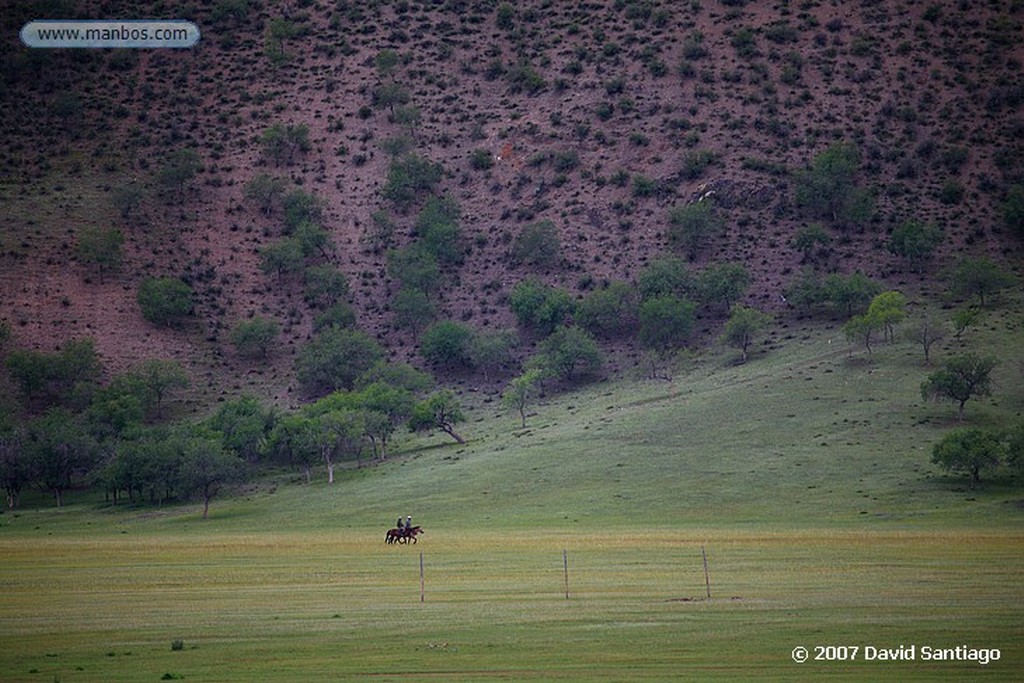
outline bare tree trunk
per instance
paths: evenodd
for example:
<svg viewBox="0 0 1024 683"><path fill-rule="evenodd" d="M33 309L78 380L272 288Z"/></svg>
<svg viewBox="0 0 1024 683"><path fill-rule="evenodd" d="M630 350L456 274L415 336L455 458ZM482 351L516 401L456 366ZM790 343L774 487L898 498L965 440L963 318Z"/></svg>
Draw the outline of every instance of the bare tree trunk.
<svg viewBox="0 0 1024 683"><path fill-rule="evenodd" d="M444 426L442 429L460 444L464 445L467 442L456 432L455 432L454 428L450 426Z"/></svg>

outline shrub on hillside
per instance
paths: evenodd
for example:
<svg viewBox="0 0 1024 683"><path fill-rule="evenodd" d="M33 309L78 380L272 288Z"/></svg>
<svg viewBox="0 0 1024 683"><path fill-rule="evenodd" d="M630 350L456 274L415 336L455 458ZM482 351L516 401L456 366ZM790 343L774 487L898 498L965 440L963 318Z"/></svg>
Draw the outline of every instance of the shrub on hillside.
<svg viewBox="0 0 1024 683"><path fill-rule="evenodd" d="M431 363L450 367L461 366L468 367L472 364L471 349L474 337L474 331L466 325L452 321L440 321L429 326L424 332L420 340L420 352L424 359Z"/></svg>
<svg viewBox="0 0 1024 683"><path fill-rule="evenodd" d="M193 306L193 292L190 286L178 278L147 278L143 280L138 289L137 300L143 316L146 320L155 324L169 326L175 324L191 313Z"/></svg>
<svg viewBox="0 0 1024 683"><path fill-rule="evenodd" d="M300 351L296 363L297 378L305 393L312 395L323 395L339 389L350 389L358 378L385 355L378 343L365 333L359 330L331 327L322 330Z"/></svg>
<svg viewBox="0 0 1024 683"><path fill-rule="evenodd" d="M575 312L575 304L567 291L549 286L534 278L528 278L516 284L509 296L509 305L521 324L535 329L542 334L549 334Z"/></svg>
<svg viewBox="0 0 1024 683"><path fill-rule="evenodd" d="M540 268L548 267L557 263L560 257L561 243L557 230L553 222L549 220L542 220L527 225L522 228L514 240L511 254L515 262Z"/></svg>
<svg viewBox="0 0 1024 683"><path fill-rule="evenodd" d="M577 323L592 333L599 336L612 336L633 330L636 324L639 301L637 290L628 283L617 281L609 284L607 288L592 292L578 303L575 316Z"/></svg>

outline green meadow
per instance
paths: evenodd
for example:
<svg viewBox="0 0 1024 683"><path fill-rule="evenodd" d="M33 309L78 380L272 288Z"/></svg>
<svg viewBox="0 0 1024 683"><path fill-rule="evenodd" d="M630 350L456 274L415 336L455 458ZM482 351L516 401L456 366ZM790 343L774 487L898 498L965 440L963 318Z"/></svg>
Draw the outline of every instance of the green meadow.
<svg viewBox="0 0 1024 683"><path fill-rule="evenodd" d="M344 471L332 487L321 477L307 487L298 473L278 472L214 502L205 522L195 506L113 508L94 498L74 499L60 511L40 503L0 515L0 680L11 681L591 680L1016 680L1024 667L1024 524L1024 496L1017 476L997 471L976 488L930 464L931 445L956 422L954 405L922 403L918 386L927 374L920 348L906 342L879 347L871 358L825 327L808 326L762 348L747 365L736 365L732 351L713 351L685 362L671 382L636 379L598 383L578 392L540 399L525 429L495 402L465 394L471 406L465 447L438 436L404 438L387 464ZM967 404L968 424L994 426L1020 419L1024 404L1019 348L1024 348L1024 321L1017 312L995 311L967 341L951 340L940 354L956 352L960 344L1001 356L994 396ZM417 545L385 546L383 533L401 513L427 530ZM989 662L924 660L925 648L960 648L963 652L998 649L1000 658ZM883 661L878 651L910 652L914 660ZM795 663L792 652L806 647L811 661Z"/></svg>

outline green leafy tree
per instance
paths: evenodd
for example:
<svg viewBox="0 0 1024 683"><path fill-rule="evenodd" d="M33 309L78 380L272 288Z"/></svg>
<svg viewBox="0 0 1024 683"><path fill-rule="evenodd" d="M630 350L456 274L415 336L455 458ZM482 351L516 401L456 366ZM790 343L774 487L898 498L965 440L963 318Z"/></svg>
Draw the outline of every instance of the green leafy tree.
<svg viewBox="0 0 1024 683"><path fill-rule="evenodd" d="M356 324L356 316L353 308L348 302L338 302L319 313L314 319L313 331L318 332L328 327L349 328L353 328Z"/></svg>
<svg viewBox="0 0 1024 683"><path fill-rule="evenodd" d="M262 272L267 275L276 274L279 282L283 279L285 275L299 272L302 268L304 260L301 245L298 240L291 238L285 238L259 249L260 262L259 267Z"/></svg>
<svg viewBox="0 0 1024 683"><path fill-rule="evenodd" d="M513 241L511 255L513 260L518 263L537 268L546 268L557 264L561 256L561 242L557 229L552 221L546 219L528 224L522 228Z"/></svg>
<svg viewBox="0 0 1024 683"><path fill-rule="evenodd" d="M381 49L374 58L374 63L381 77L389 78L392 77L400 64L401 57L394 49Z"/></svg>
<svg viewBox="0 0 1024 683"><path fill-rule="evenodd" d="M440 164L432 162L415 154L407 154L394 159L390 164L385 184L382 190L383 197L392 203L401 212L407 211L414 201L421 196L432 192L443 175L443 168Z"/></svg>
<svg viewBox="0 0 1024 683"><path fill-rule="evenodd" d="M371 368L376 362L385 356L379 344L366 334L358 330L333 328L321 330L299 353L296 362L297 377L306 394L321 395L340 389L349 389L361 375Z"/></svg>
<svg viewBox="0 0 1024 683"><path fill-rule="evenodd" d="M256 315L251 320L241 321L235 325L230 334L231 341L240 355L249 358L267 358L270 349L280 333L280 326L276 321Z"/></svg>
<svg viewBox="0 0 1024 683"><path fill-rule="evenodd" d="M407 388L379 380L362 387L353 396L356 406L367 413L366 433L373 443L375 451L379 448L380 459L386 459L388 445L394 432L400 424L407 421L411 415L415 404L413 392Z"/></svg>
<svg viewBox="0 0 1024 683"><path fill-rule="evenodd" d="M307 222L316 225L322 225L324 203L322 199L315 195L300 189L296 189L284 195L282 199L283 220L284 226L283 232L288 235L294 233L300 225Z"/></svg>
<svg viewBox="0 0 1024 683"><path fill-rule="evenodd" d="M483 373L485 381L490 379L491 374L502 370L510 366L513 361L512 352L518 342L518 335L512 330L496 330L487 332L478 331L474 333L469 345L469 355L470 365Z"/></svg>
<svg viewBox="0 0 1024 683"><path fill-rule="evenodd" d="M0 433L0 483L6 495L8 510L18 507L21 491L31 483L31 471L28 455L25 449L25 441L26 435L24 429L17 429L11 428Z"/></svg>
<svg viewBox="0 0 1024 683"><path fill-rule="evenodd" d="M848 340L853 341L858 339L862 341L870 356L872 352L871 343L873 334L883 327L880 322L875 316L865 313L866 314L854 316L847 321L842 328L844 334Z"/></svg>
<svg viewBox="0 0 1024 683"><path fill-rule="evenodd" d="M456 202L449 197L431 197L424 205L417 217L416 224L416 234L422 245L435 256L440 264L458 264L462 259L462 248L460 242L460 231L459 224L460 210Z"/></svg>
<svg viewBox="0 0 1024 683"><path fill-rule="evenodd" d="M954 327L955 332L954 336L959 339L968 328L977 323L982 313L981 308L974 306L965 306L955 311L951 319Z"/></svg>
<svg viewBox="0 0 1024 683"><path fill-rule="evenodd" d="M346 275L334 266L329 264L322 264L312 266L306 269L304 275L304 299L313 309L324 310L340 302L344 302L349 297L349 283Z"/></svg>
<svg viewBox="0 0 1024 683"><path fill-rule="evenodd" d="M417 334L425 328L436 316L436 307L427 294L420 289L403 287L396 294L391 306L396 325L400 328L409 330Z"/></svg>
<svg viewBox="0 0 1024 683"><path fill-rule="evenodd" d="M142 203L145 194L140 184L133 180L117 186L112 189L112 199L114 207L120 214L123 220L127 223L131 221L133 215Z"/></svg>
<svg viewBox="0 0 1024 683"><path fill-rule="evenodd" d="M309 128L306 124L292 125L286 125L278 123L265 130L261 137L261 146L264 157L276 165L292 165L298 155L308 151L311 147L309 139Z"/></svg>
<svg viewBox="0 0 1024 683"><path fill-rule="evenodd" d="M264 53L274 67L280 67L289 61L291 56L286 50L286 42L304 32L295 22L285 18L278 17L272 19L268 22L264 42Z"/></svg>
<svg viewBox="0 0 1024 683"><path fill-rule="evenodd" d="M45 405L58 404L72 406L87 402L103 371L92 338L68 341L59 352L51 354L17 348L8 354L5 363L15 382L24 395L30 400L39 402Z"/></svg>
<svg viewBox="0 0 1024 683"><path fill-rule="evenodd" d="M152 323L169 327L179 322L191 313L193 306L193 292L190 286L178 278L166 277L162 278L145 278L139 286L136 298L144 318Z"/></svg>
<svg viewBox="0 0 1024 683"><path fill-rule="evenodd" d="M991 431L975 428L965 428L950 431L933 447L932 462L951 472L968 474L971 478L972 484L980 484L982 471L996 469L1006 455L1006 448L997 435Z"/></svg>
<svg viewBox="0 0 1024 683"><path fill-rule="evenodd" d="M534 368L526 371L522 374L512 379L507 386L502 396L503 405L508 408L516 410L520 414L522 428L526 428L526 412L528 406L536 396L538 383L543 378L541 369Z"/></svg>
<svg viewBox="0 0 1024 683"><path fill-rule="evenodd" d="M831 237L820 224L814 223L800 229L794 236L790 243L792 247L801 253L801 263L809 262L814 260L814 255L816 250L823 249L829 245L831 241Z"/></svg>
<svg viewBox="0 0 1024 683"><path fill-rule="evenodd" d="M556 377L566 381L596 376L601 370L604 360L598 344L590 334L581 328L561 326L539 344L539 350L532 367L539 368L546 375Z"/></svg>
<svg viewBox="0 0 1024 683"><path fill-rule="evenodd" d="M93 465L97 446L77 418L63 408L51 408L42 416L29 424L30 440L28 444L32 476L44 490L51 492L58 507L63 506L63 493L71 487L74 477L84 475Z"/></svg>
<svg viewBox="0 0 1024 683"><path fill-rule="evenodd" d="M699 288L704 302L709 306L719 304L728 312L734 303L744 295L751 283L751 276L743 265L732 263L724 264L710 264L699 276Z"/></svg>
<svg viewBox="0 0 1024 683"><path fill-rule="evenodd" d="M132 367L127 374L131 381L137 382L141 389L141 397L147 414L154 415L158 420L163 417L164 401L172 391L187 388L190 384L189 376L183 366L178 361L165 359L147 359Z"/></svg>
<svg viewBox="0 0 1024 683"><path fill-rule="evenodd" d="M430 389L434 385L434 380L429 374L404 363L393 363L380 360L356 380L356 387L360 390L374 383L379 383L403 389L414 395L420 394Z"/></svg>
<svg viewBox="0 0 1024 683"><path fill-rule="evenodd" d="M846 277L836 274L830 274L823 281L819 295L820 300L826 302L849 317L866 311L873 298L882 291L881 284L856 271L856 273Z"/></svg>
<svg viewBox="0 0 1024 683"><path fill-rule="evenodd" d="M293 234L293 239L297 241L304 258L311 258L318 255L326 259L330 257L330 253L334 250L334 245L329 233L323 226L308 220L297 224Z"/></svg>
<svg viewBox="0 0 1024 683"><path fill-rule="evenodd" d="M675 256L661 256L651 261L639 274L637 280L637 288L643 301L653 298L664 296L685 297L697 291L696 279L688 272L686 262Z"/></svg>
<svg viewBox="0 0 1024 683"><path fill-rule="evenodd" d="M959 296L977 297L979 304L983 309L986 305L986 298L990 301L999 292L1015 283L1015 278L987 257L965 258L958 263L951 274L950 283L953 293Z"/></svg>
<svg viewBox="0 0 1024 683"><path fill-rule="evenodd" d="M224 448L246 462L255 463L260 459L265 449L276 422L276 416L274 411L262 405L259 400L251 396L243 396L223 403L207 421L208 426L220 435Z"/></svg>
<svg viewBox="0 0 1024 683"><path fill-rule="evenodd" d="M711 200L703 200L673 209L669 216L669 239L671 244L686 251L690 260L695 260L702 246L710 239L722 233L725 227L725 222Z"/></svg>
<svg viewBox="0 0 1024 683"><path fill-rule="evenodd" d="M965 403L972 397L991 395L991 372L998 363L994 357L982 357L974 353L967 353L946 360L943 368L932 373L921 386L922 399L946 399L958 402L958 420L963 420Z"/></svg>
<svg viewBox="0 0 1024 683"><path fill-rule="evenodd" d="M271 176L265 173L259 173L247 182L243 189L243 197L257 205L262 214L270 216L279 207L288 184L285 179Z"/></svg>
<svg viewBox="0 0 1024 683"><path fill-rule="evenodd" d="M185 193L189 185L201 168L201 161L196 151L191 149L181 149L169 154L166 162L157 173L157 183L163 190L168 198L179 203L184 200Z"/></svg>
<svg viewBox="0 0 1024 683"><path fill-rule="evenodd" d="M895 326L906 318L906 297L898 291L887 291L875 296L868 307L866 315L884 330L885 338L891 342L895 341Z"/></svg>
<svg viewBox="0 0 1024 683"><path fill-rule="evenodd" d="M578 324L593 334L608 337L625 333L634 329L637 323L639 297L635 288L628 283L617 281L610 283L606 288L593 291L578 304L575 315Z"/></svg>
<svg viewBox="0 0 1024 683"><path fill-rule="evenodd" d="M440 321L429 326L424 332L420 340L420 353L428 362L449 367L462 366L467 367L471 366L471 348L474 337L474 331L466 325L452 321Z"/></svg>
<svg viewBox="0 0 1024 683"><path fill-rule="evenodd" d="M440 285L441 273L437 257L421 244L414 243L404 248L393 250L388 255L388 274L400 283L403 289L416 290L429 294L436 292Z"/></svg>
<svg viewBox="0 0 1024 683"><path fill-rule="evenodd" d="M549 334L573 314L576 306L569 293L562 289L546 285L536 278L531 277L521 281L514 286L509 296L509 305L521 324L534 329L544 335Z"/></svg>
<svg viewBox="0 0 1024 683"><path fill-rule="evenodd" d="M644 301L639 310L639 338L642 345L657 352L664 352L684 346L688 341L692 332L695 320L695 305L686 299L670 295L660 295Z"/></svg>
<svg viewBox="0 0 1024 683"><path fill-rule="evenodd" d="M759 310L741 306L733 307L731 315L724 328L722 339L730 345L741 350L743 363L747 361L749 347L756 335L770 323L771 316Z"/></svg>
<svg viewBox="0 0 1024 683"><path fill-rule="evenodd" d="M795 202L815 216L827 218L839 226L860 225L867 221L873 212L873 201L869 191L856 185L856 177L859 166L859 154L851 143L835 143L813 159L810 168L796 174Z"/></svg>
<svg viewBox="0 0 1024 683"><path fill-rule="evenodd" d="M387 108L393 115L396 108L405 105L409 102L411 97L409 91L403 86L395 82L385 82L374 89L372 96L372 103L375 108Z"/></svg>
<svg viewBox="0 0 1024 683"><path fill-rule="evenodd" d="M904 259L916 273L922 272L930 261L936 248L941 244L944 236L942 229L934 225L917 221L907 221L894 229L888 243L888 251Z"/></svg>
<svg viewBox="0 0 1024 683"><path fill-rule="evenodd" d="M203 501L203 519L208 519L210 502L228 485L245 479L244 463L236 456L226 450L217 434L194 429L190 429L187 435L179 437L177 445L180 451L179 489L185 495L198 495Z"/></svg>
<svg viewBox="0 0 1024 683"><path fill-rule="evenodd" d="M119 269L123 259L122 246L124 242L124 236L120 231L114 228L104 229L90 226L86 226L79 230L76 252L80 262L95 269L102 284L105 273Z"/></svg>
<svg viewBox="0 0 1024 683"><path fill-rule="evenodd" d="M447 390L442 390L417 403L408 422L410 430L414 432L439 429L447 434L460 444L466 444L465 440L455 429L456 424L466 421L461 406L453 391Z"/></svg>

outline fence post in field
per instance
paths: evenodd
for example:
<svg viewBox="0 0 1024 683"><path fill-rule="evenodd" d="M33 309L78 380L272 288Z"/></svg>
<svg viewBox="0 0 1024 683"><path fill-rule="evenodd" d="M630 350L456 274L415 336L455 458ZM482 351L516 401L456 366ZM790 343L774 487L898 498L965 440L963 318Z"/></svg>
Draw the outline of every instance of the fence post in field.
<svg viewBox="0 0 1024 683"><path fill-rule="evenodd" d="M706 587L706 594L708 599L711 599L710 583L708 565L707 555L704 543L701 548Z"/></svg>
<svg viewBox="0 0 1024 683"><path fill-rule="evenodd" d="M423 553L421 550L419 557L420 583L421 595L420 594L421 603L425 602L425 595L424 572L424 564Z"/></svg>
<svg viewBox="0 0 1024 683"><path fill-rule="evenodd" d="M569 591L569 576L568 572L567 551L563 548L563 561L564 575L565 597L568 600L570 596Z"/></svg>

